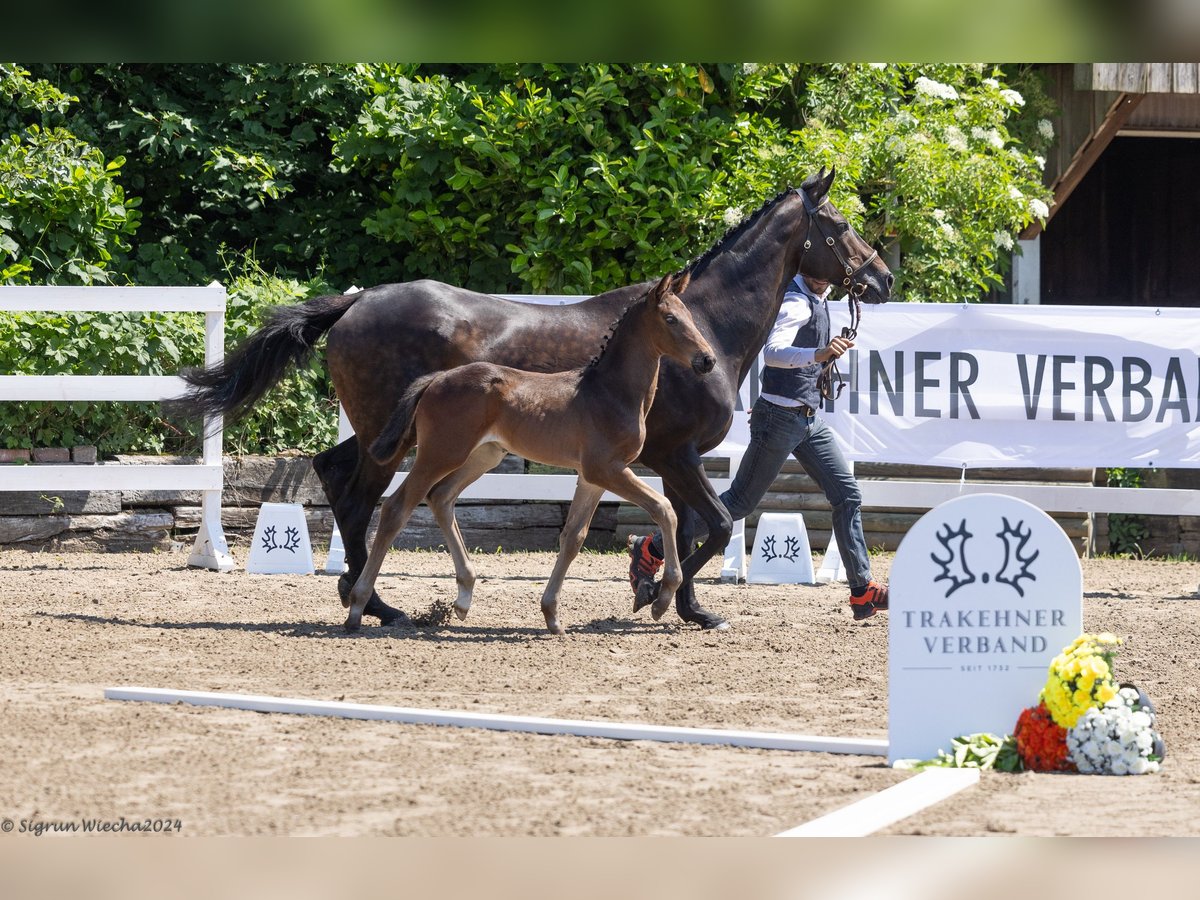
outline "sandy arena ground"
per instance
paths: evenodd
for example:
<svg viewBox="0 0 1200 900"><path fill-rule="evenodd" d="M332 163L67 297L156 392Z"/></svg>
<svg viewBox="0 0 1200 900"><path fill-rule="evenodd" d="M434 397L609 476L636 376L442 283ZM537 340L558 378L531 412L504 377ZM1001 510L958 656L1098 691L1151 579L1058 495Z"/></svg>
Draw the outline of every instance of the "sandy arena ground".
<svg viewBox="0 0 1200 900"><path fill-rule="evenodd" d="M184 835L611 836L771 836L911 777L878 758L504 733L104 700L104 687L122 685L224 691L443 709L871 738L887 738L887 619L883 614L858 625L850 619L845 587L722 586L706 568L699 584L703 604L730 619L728 632L703 632L681 624L672 611L661 624L633 612L622 555L585 553L572 567L560 607L568 632L557 638L546 635L538 601L552 553L478 555L476 601L468 621L428 627L365 628L358 636L342 633L343 612L331 577L224 574L186 568L186 554L40 554L0 551L0 754L0 815L11 822L178 819ZM1155 701L1169 756L1162 774L1137 778L985 773L980 785L890 827L884 835L1200 836L1200 562L1084 560L1084 627L1129 636L1117 665L1120 678L1140 684ZM452 566L445 554L400 552L390 555L378 587L386 599L413 615L453 596ZM876 557L876 574L886 576L892 556Z"/></svg>

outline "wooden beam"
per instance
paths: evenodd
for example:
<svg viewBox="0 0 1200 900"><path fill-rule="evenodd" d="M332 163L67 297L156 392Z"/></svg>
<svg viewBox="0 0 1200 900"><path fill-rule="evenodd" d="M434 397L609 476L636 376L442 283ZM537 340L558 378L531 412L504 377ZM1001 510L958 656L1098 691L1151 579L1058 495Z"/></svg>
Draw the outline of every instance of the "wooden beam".
<svg viewBox="0 0 1200 900"><path fill-rule="evenodd" d="M1076 152L1066 169L1053 186L1054 196L1046 222L1050 221L1118 133L1145 95L1140 93L1122 93L1108 110L1099 128ZM1044 223L1034 222L1021 233L1020 240L1030 240L1039 235L1044 227Z"/></svg>

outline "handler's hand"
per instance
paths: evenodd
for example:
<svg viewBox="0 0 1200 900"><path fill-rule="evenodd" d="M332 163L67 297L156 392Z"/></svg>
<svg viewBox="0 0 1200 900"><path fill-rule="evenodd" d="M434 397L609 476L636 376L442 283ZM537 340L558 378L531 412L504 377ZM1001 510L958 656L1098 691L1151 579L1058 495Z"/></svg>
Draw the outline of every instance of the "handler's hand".
<svg viewBox="0 0 1200 900"><path fill-rule="evenodd" d="M849 349L855 345L853 340L841 337L833 337L826 347L817 350L814 356L816 362L820 363L824 363L830 360L839 358Z"/></svg>

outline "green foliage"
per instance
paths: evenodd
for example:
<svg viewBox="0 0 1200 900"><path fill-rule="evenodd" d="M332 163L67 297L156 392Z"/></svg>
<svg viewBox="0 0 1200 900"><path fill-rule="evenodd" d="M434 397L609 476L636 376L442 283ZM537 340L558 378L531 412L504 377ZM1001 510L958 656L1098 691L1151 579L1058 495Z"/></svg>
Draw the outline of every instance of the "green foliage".
<svg viewBox="0 0 1200 900"><path fill-rule="evenodd" d="M107 162L103 153L54 121L59 120L74 99L48 83L30 78L27 70L0 63L0 227L0 284L91 284L108 282L114 255L130 249L125 237L135 232L139 218L136 200L127 200L116 179L125 160L118 155Z"/></svg>
<svg viewBox="0 0 1200 900"><path fill-rule="evenodd" d="M914 760L898 762L896 767L919 770L930 768L972 768L1017 773L1024 769L1013 735L1000 737L989 733L977 733L958 737L952 739L950 752L939 750L937 758L920 761Z"/></svg>
<svg viewBox="0 0 1200 900"><path fill-rule="evenodd" d="M253 252L268 270L286 272L304 278L324 268L364 285L395 277L392 249L368 236L361 225L370 185L354 173L341 170L332 156L331 130L351 123L367 98L366 83L355 66L279 64L56 64L31 66L32 71L78 94L82 101L71 109L70 128L109 155L126 157L123 178L129 192L141 198L146 214L134 249L123 265L130 279L141 284L205 283L221 276L220 247Z"/></svg>
<svg viewBox="0 0 1200 900"><path fill-rule="evenodd" d="M1143 543L1150 535L1148 524L1144 516L1129 514L1109 514L1108 521L1109 551L1116 555L1144 556ZM1107 473L1107 485L1111 487L1140 487L1143 482L1143 472L1138 468L1108 468Z"/></svg>

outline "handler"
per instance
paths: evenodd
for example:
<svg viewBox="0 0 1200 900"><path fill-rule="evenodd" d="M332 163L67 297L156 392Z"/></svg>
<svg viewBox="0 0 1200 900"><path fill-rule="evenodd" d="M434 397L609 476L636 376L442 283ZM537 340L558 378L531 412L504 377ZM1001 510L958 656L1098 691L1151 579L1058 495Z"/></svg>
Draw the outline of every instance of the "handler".
<svg viewBox="0 0 1200 900"><path fill-rule="evenodd" d="M854 620L862 620L888 608L888 587L873 580L861 518L861 492L826 423L815 415L821 401L818 378L823 363L839 358L855 344L850 338L832 337L827 302L831 283L798 274L789 286L765 346L762 389L750 417L750 443L730 487L719 496L734 520L743 518L755 509L777 476L790 453L822 489L831 505L833 529L851 589L850 605ZM636 595L640 583L653 580L663 560L662 534L657 533L630 539L630 583Z"/></svg>

